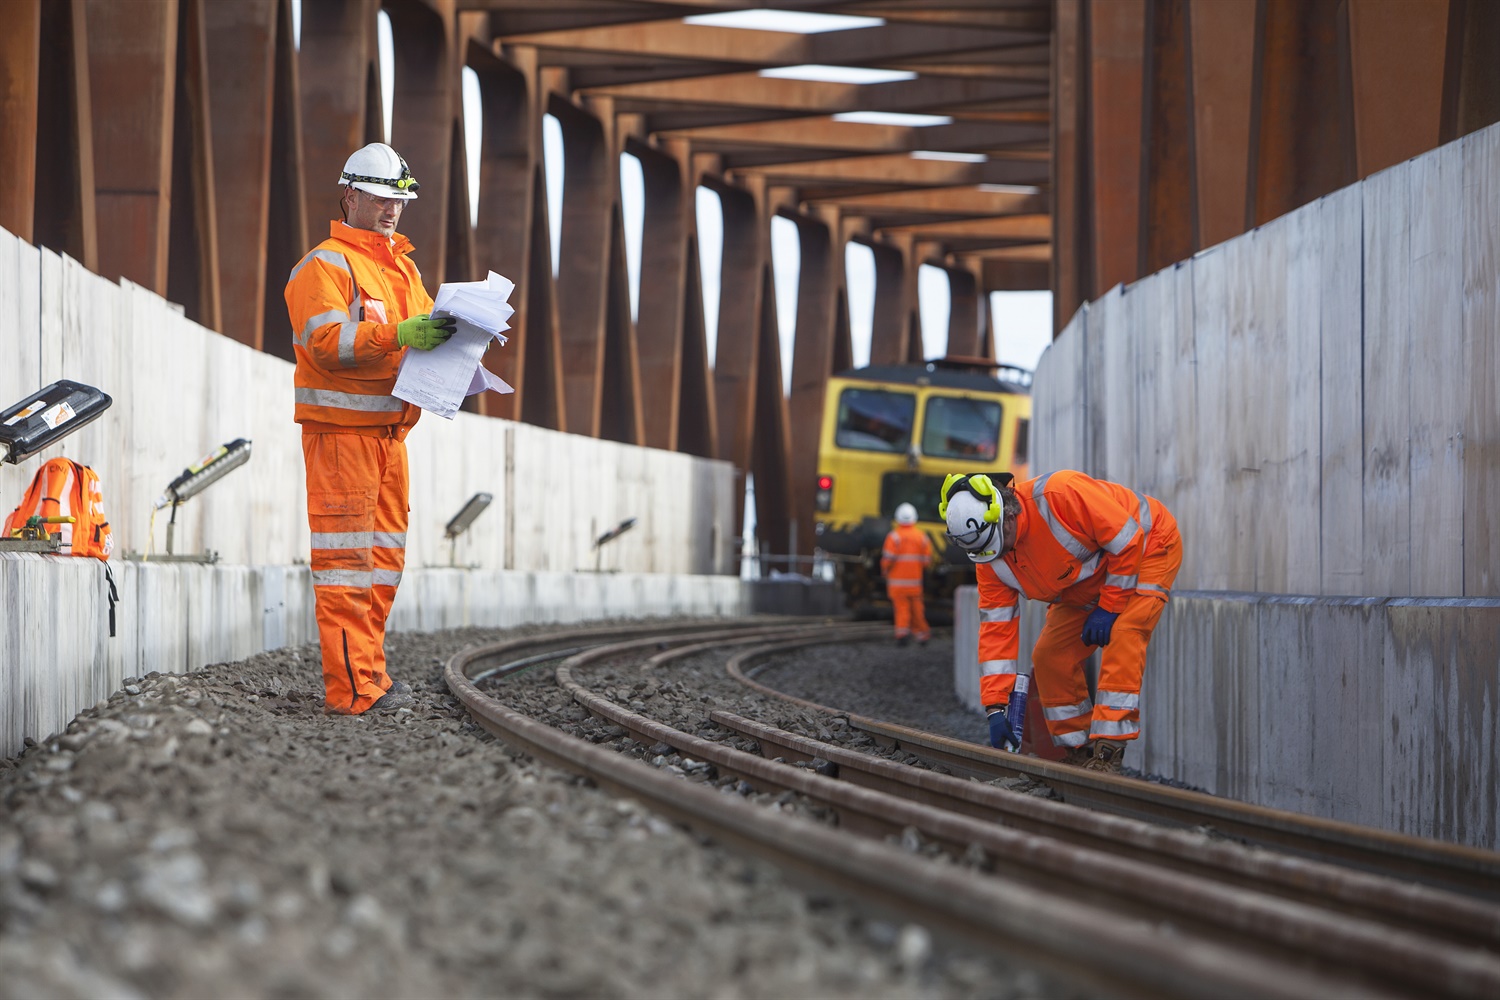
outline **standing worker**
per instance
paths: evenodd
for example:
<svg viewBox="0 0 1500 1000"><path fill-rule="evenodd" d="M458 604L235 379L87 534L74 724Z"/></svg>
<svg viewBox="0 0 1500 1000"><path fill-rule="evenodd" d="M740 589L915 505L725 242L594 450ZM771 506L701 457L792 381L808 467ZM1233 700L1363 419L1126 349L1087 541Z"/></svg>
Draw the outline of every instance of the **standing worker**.
<svg viewBox="0 0 1500 1000"><path fill-rule="evenodd" d="M1076 471L1062 470L1011 486L1012 476L952 475L943 483L940 508L950 538L978 565L980 693L989 718L991 746L1018 749L1024 718L1024 685L1017 687L1020 595L1050 603L1045 624L1032 653L1034 676L1052 742L1065 748L1067 763L1119 774L1128 743L1139 736L1139 698L1148 642L1165 606L1182 560L1181 540L1173 516L1159 500ZM1095 701L1091 699L1083 667L1095 647L1103 647Z"/></svg>
<svg viewBox="0 0 1500 1000"><path fill-rule="evenodd" d="M404 439L421 414L419 408L390 395L405 348L431 350L451 336L455 320L430 318L432 302L409 255L414 246L395 230L406 202L416 198L418 186L403 158L385 143L371 143L351 154L340 177L343 221L331 221L329 238L310 251L292 271L284 292L295 342L295 420L302 425L313 582L327 714L358 715L373 707L396 707L410 700L410 687L387 676L383 646L385 626L403 570L408 519L408 470Z"/></svg>
<svg viewBox="0 0 1500 1000"><path fill-rule="evenodd" d="M887 582L887 594L894 608L895 638L898 644L905 645L914 634L918 644L925 645L931 635L925 612L924 595L924 572L932 560L932 546L925 532L916 527L917 511L911 503L901 503L894 512L896 527L885 537L880 568Z"/></svg>

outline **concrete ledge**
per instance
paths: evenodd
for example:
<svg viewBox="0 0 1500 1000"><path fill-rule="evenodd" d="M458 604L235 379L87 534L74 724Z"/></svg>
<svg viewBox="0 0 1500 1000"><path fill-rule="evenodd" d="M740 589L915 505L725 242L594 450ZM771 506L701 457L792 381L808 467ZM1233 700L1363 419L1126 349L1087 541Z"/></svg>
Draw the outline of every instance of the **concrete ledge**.
<svg viewBox="0 0 1500 1000"><path fill-rule="evenodd" d="M829 617L838 617L847 614L843 594L834 583L798 577L774 577L769 579L747 582L745 586L747 591L750 611L760 614Z"/></svg>
<svg viewBox="0 0 1500 1000"><path fill-rule="evenodd" d="M91 559L0 552L0 754L18 753L26 736L39 739L62 728L79 711L118 689L124 678L156 671L181 673L278 647L316 641L311 580L307 566L235 566L114 561L109 566L119 588L115 638L110 638L104 565ZM391 618L391 631L428 631L469 626L506 627L527 623L680 615L735 616L750 610L742 582L735 577L620 573L580 574L443 568L406 570Z"/></svg>
<svg viewBox="0 0 1500 1000"><path fill-rule="evenodd" d="M1126 761L1131 765L1244 801L1491 849L1500 843L1500 598L1357 598L1181 591L1174 594L1151 643L1142 699L1142 736ZM977 708L977 591L966 587L955 599L955 689ZM1024 602L1021 658L1025 669L1046 606Z"/></svg>

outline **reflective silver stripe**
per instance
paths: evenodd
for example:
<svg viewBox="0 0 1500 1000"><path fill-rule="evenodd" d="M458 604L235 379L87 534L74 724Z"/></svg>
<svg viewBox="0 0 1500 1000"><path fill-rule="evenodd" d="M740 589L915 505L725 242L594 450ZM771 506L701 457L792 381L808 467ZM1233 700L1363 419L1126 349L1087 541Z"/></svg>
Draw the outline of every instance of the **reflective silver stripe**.
<svg viewBox="0 0 1500 1000"><path fill-rule="evenodd" d="M1061 736L1054 736L1053 741L1055 745L1063 746L1078 747L1084 746L1088 742L1089 736L1088 732L1078 731L1067 733Z"/></svg>
<svg viewBox="0 0 1500 1000"><path fill-rule="evenodd" d="M1082 564L1078 575L1072 583L1080 582L1090 577L1096 573L1100 565L1101 552L1096 551L1093 555Z"/></svg>
<svg viewBox="0 0 1500 1000"><path fill-rule="evenodd" d="M302 387L297 387L294 393L295 403L322 406L366 412L400 412L404 406L400 400L388 395L371 395L355 394Z"/></svg>
<svg viewBox="0 0 1500 1000"><path fill-rule="evenodd" d="M373 585L394 587L399 585L402 575L402 571L378 569L373 571Z"/></svg>
<svg viewBox="0 0 1500 1000"><path fill-rule="evenodd" d="M347 322L350 318L350 314L346 310L332 309L309 318L304 326L298 339L300 344L305 347L309 344L313 333L319 328L330 323L341 321Z"/></svg>
<svg viewBox="0 0 1500 1000"><path fill-rule="evenodd" d="M1008 564L1000 559L990 564L1000 581L1014 590L1024 593L1017 579Z"/></svg>
<svg viewBox="0 0 1500 1000"><path fill-rule="evenodd" d="M316 549L359 550L371 548L373 532L362 531L360 532L313 532L311 536L312 540L311 548Z"/></svg>
<svg viewBox="0 0 1500 1000"><path fill-rule="evenodd" d="M1105 586L1112 586L1127 590L1135 588L1137 584L1138 577L1134 575L1127 576L1108 574L1105 580Z"/></svg>
<svg viewBox="0 0 1500 1000"><path fill-rule="evenodd" d="M1139 709L1139 692L1122 692L1100 689L1098 693L1099 699L1098 704L1102 707L1106 708L1135 711Z"/></svg>
<svg viewBox="0 0 1500 1000"><path fill-rule="evenodd" d="M924 584L919 580L887 580L887 588L904 589L914 589L921 588Z"/></svg>
<svg viewBox="0 0 1500 1000"><path fill-rule="evenodd" d="M1169 594L1170 588L1158 584L1150 583L1137 583L1135 589L1138 591L1150 591L1165 594Z"/></svg>
<svg viewBox="0 0 1500 1000"><path fill-rule="evenodd" d="M1134 518L1127 518L1126 523L1115 537L1105 544L1104 548L1112 554L1119 554L1129 545L1139 529L1137 522Z"/></svg>
<svg viewBox="0 0 1500 1000"><path fill-rule="evenodd" d="M372 573L368 571L340 570L313 570L312 575L314 585L318 587L349 587L367 589L371 586L372 578Z"/></svg>
<svg viewBox="0 0 1500 1000"><path fill-rule="evenodd" d="M1142 494L1136 493L1135 494L1139 500L1139 506L1137 520L1142 530L1148 533L1152 526L1152 517L1149 502L1149 498Z"/></svg>
<svg viewBox="0 0 1500 1000"><path fill-rule="evenodd" d="M992 608L979 608L979 615L981 623L992 623L1013 621L1017 616L1019 610L1017 606L1012 606Z"/></svg>
<svg viewBox="0 0 1500 1000"><path fill-rule="evenodd" d="M1043 706L1044 718L1050 721L1061 721L1089 714L1093 709L1093 705L1090 699L1086 698L1080 702L1070 705L1050 707Z"/></svg>
<svg viewBox="0 0 1500 1000"><path fill-rule="evenodd" d="M979 664L982 676L1007 675L1017 674L1018 661L1013 659L999 660L981 661Z"/></svg>
<svg viewBox="0 0 1500 1000"><path fill-rule="evenodd" d="M404 549L406 544L406 533L378 532L373 533L372 545L376 547L398 549Z"/></svg>
<svg viewBox="0 0 1500 1000"><path fill-rule="evenodd" d="M338 355L340 364L344 367L355 367L357 363L355 353L355 343L358 327L358 322L349 321L341 324L338 345Z"/></svg>
<svg viewBox="0 0 1500 1000"><path fill-rule="evenodd" d="M1039 513L1056 540L1062 547L1076 558L1082 560L1087 558L1092 551L1086 543L1077 538L1063 526L1053 513L1045 496L1044 489L1052 474L1048 474L1038 479L1033 488L1033 499L1037 506Z"/></svg>
<svg viewBox="0 0 1500 1000"><path fill-rule="evenodd" d="M927 557L919 554L902 554L887 557L895 561L925 561Z"/></svg>
<svg viewBox="0 0 1500 1000"><path fill-rule="evenodd" d="M1117 737L1135 734L1139 732L1139 722L1128 720L1117 721L1095 719L1092 724L1090 732L1091 738L1108 737Z"/></svg>
<svg viewBox="0 0 1500 1000"><path fill-rule="evenodd" d="M339 266L349 274L357 293L357 283L354 279L353 270L347 259L342 253L325 249L315 249L308 254L294 267L289 276L288 283L295 279L303 268L317 258Z"/></svg>

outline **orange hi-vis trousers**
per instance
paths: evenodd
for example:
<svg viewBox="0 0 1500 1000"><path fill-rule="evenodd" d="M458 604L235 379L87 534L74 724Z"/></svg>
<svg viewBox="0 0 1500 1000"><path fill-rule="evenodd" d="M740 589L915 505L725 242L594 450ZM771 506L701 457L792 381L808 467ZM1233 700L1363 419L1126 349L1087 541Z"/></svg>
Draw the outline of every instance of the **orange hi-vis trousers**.
<svg viewBox="0 0 1500 1000"><path fill-rule="evenodd" d="M404 567L409 485L405 443L390 434L395 428L372 428L376 433L303 433L309 524L311 531L311 565L325 689L325 713L354 715L364 712L390 688L383 647L385 626Z"/></svg>
<svg viewBox="0 0 1500 1000"><path fill-rule="evenodd" d="M894 616L894 634L897 639L913 635L919 642L926 642L930 637L930 629L925 613L924 593L921 578L913 582L901 581L889 581L887 587L887 594L893 606Z"/></svg>
<svg viewBox="0 0 1500 1000"><path fill-rule="evenodd" d="M1133 593L1112 627L1109 643L1102 648L1096 699L1091 698L1083 666L1095 647L1085 645L1080 634L1092 609L1060 604L1049 606L1044 627L1032 651L1033 676L1049 734L1057 746L1084 747L1090 739L1134 740L1140 732L1139 699L1149 640L1167 603L1165 596L1180 569L1182 548L1174 542L1167 549L1147 555L1140 575L1164 588L1161 597L1152 592Z"/></svg>

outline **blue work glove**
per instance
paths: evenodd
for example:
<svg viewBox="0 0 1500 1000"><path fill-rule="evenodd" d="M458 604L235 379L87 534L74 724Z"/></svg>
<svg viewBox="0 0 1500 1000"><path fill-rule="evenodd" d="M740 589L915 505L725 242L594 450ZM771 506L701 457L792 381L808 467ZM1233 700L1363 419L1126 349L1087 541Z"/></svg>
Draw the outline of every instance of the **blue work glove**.
<svg viewBox="0 0 1500 1000"><path fill-rule="evenodd" d="M1109 643L1113 625L1119 613L1109 612L1097 607L1089 614L1082 631L1082 641L1088 646L1103 646Z"/></svg>
<svg viewBox="0 0 1500 1000"><path fill-rule="evenodd" d="M1004 708L997 708L989 711L988 715L989 737L990 746L997 749L1014 751L1019 752L1021 740L1018 730L1012 727Z"/></svg>
<svg viewBox="0 0 1500 1000"><path fill-rule="evenodd" d="M429 314L420 314L397 323L397 340L400 345L426 351L434 348L446 341L453 333L456 327L455 317L432 318Z"/></svg>

